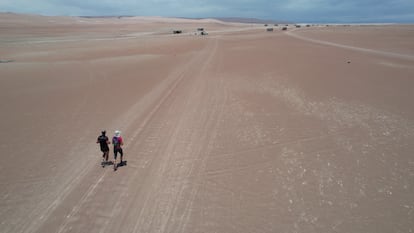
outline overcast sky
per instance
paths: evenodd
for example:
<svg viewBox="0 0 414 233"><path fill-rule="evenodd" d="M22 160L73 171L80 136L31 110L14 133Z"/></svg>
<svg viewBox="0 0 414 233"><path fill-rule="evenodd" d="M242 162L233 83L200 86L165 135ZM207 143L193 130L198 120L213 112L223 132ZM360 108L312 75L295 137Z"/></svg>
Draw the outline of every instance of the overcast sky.
<svg viewBox="0 0 414 233"><path fill-rule="evenodd" d="M414 0L283 0L170 0L0 0L0 12L6 12L27 13L47 15L86 16L121 15L158 16L177 17L193 17L197 18L212 17L240 17L291 21L296 22L329 22L336 23L369 22L373 23L388 22L397 22L414 23Z"/></svg>

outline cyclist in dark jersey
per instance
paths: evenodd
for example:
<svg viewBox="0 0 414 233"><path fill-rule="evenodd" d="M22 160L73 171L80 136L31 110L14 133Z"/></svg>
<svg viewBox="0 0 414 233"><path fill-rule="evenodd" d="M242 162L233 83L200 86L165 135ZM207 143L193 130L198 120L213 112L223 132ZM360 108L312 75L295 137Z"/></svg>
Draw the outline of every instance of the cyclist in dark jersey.
<svg viewBox="0 0 414 233"><path fill-rule="evenodd" d="M100 136L97 138L97 142L95 142L100 144L100 148L103 153L103 159L106 163L108 160L109 152L109 148L108 144L110 144L110 142L107 136L106 135L106 131L102 131Z"/></svg>

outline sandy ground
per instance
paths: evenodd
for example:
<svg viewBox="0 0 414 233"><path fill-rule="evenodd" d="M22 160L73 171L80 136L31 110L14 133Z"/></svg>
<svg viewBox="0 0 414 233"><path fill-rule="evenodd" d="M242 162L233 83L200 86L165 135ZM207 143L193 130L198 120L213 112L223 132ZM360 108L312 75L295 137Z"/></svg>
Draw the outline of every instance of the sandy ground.
<svg viewBox="0 0 414 233"><path fill-rule="evenodd" d="M9 62L0 63L0 146L2 150L0 168L0 232L138 232L217 233L264 232L414 232L414 107L414 26L315 27L296 30L266 32L263 26L223 23L213 20L195 20L148 18L97 19L65 18L0 14L0 60ZM124 151L127 164L114 172L111 166L101 168L101 154L95 140L103 128L111 134L116 129L121 130L125 141ZM203 37L193 35L198 27L205 27L210 35ZM172 35L171 30L184 29L183 35Z"/></svg>

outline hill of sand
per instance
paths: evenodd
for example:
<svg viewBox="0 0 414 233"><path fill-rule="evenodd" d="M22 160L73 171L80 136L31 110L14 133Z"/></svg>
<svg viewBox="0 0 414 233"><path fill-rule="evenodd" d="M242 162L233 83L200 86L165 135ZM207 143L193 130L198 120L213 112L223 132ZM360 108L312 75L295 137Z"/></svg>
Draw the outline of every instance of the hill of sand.
<svg viewBox="0 0 414 233"><path fill-rule="evenodd" d="M414 232L414 107L414 25L335 26L280 30L268 33L263 26L222 22L215 20L162 19L153 17L108 18L47 17L0 13L0 141L1 153L0 174L0 233L40 232L164 232L168 233L313 232ZM101 153L95 140L104 128L112 137L114 130L121 130L125 142L124 151L127 164L114 171L111 166L101 167ZM200 26L209 32L208 36L194 35ZM183 30L183 34L173 35L172 30Z"/></svg>

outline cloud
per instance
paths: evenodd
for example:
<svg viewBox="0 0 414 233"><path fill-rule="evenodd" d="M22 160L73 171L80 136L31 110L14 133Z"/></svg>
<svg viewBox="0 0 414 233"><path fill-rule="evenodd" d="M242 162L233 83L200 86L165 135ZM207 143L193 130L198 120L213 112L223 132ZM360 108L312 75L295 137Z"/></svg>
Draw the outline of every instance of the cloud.
<svg viewBox="0 0 414 233"><path fill-rule="evenodd" d="M125 0L38 0L0 0L0 10L5 11L51 15L89 15L93 16L104 15L143 15L187 17L245 17L308 22L355 22L370 21L377 22L381 21L388 22L414 22L414 0L350 0L346 1L340 0L241 0L238 1L230 0Z"/></svg>

